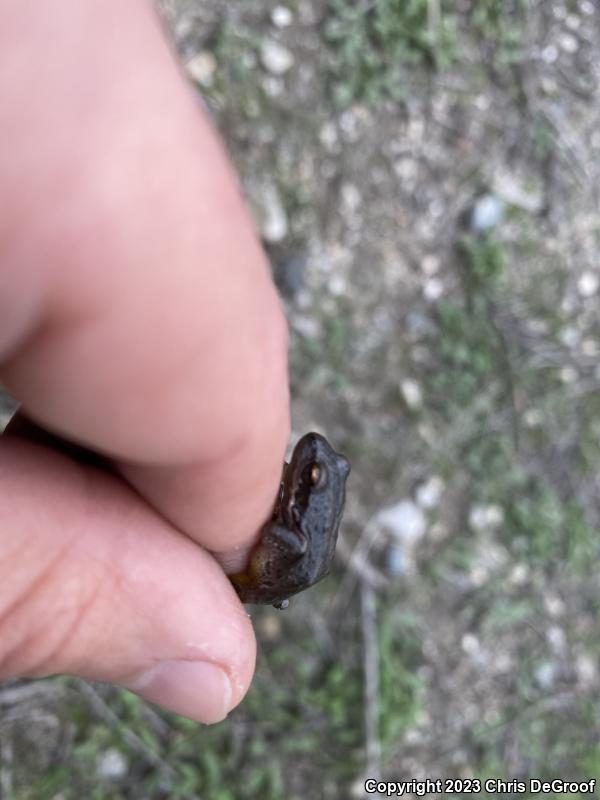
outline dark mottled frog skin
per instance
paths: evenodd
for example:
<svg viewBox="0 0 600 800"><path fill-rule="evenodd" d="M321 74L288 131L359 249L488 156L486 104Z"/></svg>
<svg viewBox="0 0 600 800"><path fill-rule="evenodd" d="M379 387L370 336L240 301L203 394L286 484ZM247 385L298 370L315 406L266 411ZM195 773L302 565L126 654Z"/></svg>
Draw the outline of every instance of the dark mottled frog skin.
<svg viewBox="0 0 600 800"><path fill-rule="evenodd" d="M334 451L326 439L317 433L307 433L296 445L289 464L285 465L279 494L271 518L263 527L260 540L252 552L246 572L229 576L242 602L258 604L271 604L279 608L287 607L289 597L306 589L327 575L333 558L345 499L345 483L350 470L349 460Z"/></svg>

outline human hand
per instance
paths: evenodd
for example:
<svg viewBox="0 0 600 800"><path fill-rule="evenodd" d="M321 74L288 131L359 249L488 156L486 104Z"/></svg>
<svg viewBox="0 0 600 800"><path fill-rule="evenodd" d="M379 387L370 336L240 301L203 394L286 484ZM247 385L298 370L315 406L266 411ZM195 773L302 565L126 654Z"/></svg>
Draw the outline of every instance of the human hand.
<svg viewBox="0 0 600 800"><path fill-rule="evenodd" d="M254 669L255 645L249 621L224 572L239 569L276 495L289 428L285 321L265 263L220 144L181 75L147 0L86 0L1 2L0 125L4 133L0 161L0 280L0 377L36 424L110 458L113 473L79 463L57 450L9 433L0 440L0 678L68 673L119 684L184 715L207 723L220 719L244 697Z"/></svg>

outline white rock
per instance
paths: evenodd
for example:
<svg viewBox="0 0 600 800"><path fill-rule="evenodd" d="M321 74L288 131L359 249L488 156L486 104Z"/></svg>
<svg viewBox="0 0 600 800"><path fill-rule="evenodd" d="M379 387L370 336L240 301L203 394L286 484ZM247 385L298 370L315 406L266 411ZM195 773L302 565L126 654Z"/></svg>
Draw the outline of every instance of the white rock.
<svg viewBox="0 0 600 800"><path fill-rule="evenodd" d="M483 196L476 201L471 213L471 227L476 232L482 232L490 229L494 227L501 221L504 211L504 204L497 196L488 194Z"/></svg>
<svg viewBox="0 0 600 800"><path fill-rule="evenodd" d="M293 54L287 48L275 41L270 39L265 39L262 43L260 51L261 62L267 71L275 75L283 75L293 66L294 62Z"/></svg>
<svg viewBox="0 0 600 800"><path fill-rule="evenodd" d="M288 233L288 218L278 191L273 183L264 183L250 198L250 204L253 210L262 237L266 242L274 243L282 241Z"/></svg>
<svg viewBox="0 0 600 800"><path fill-rule="evenodd" d="M529 580L530 572L529 567L523 563L516 563L510 572L509 579L510 583L515 586L522 586Z"/></svg>
<svg viewBox="0 0 600 800"><path fill-rule="evenodd" d="M487 506L481 505L472 507L469 516L469 523L472 529L479 532L497 528L504 522L504 513L501 507L497 505L489 505Z"/></svg>
<svg viewBox="0 0 600 800"><path fill-rule="evenodd" d="M565 609L564 601L557 595L552 593L546 593L543 600L545 609L549 616L555 618L561 615Z"/></svg>
<svg viewBox="0 0 600 800"><path fill-rule="evenodd" d="M579 278L577 285L579 294L583 297L590 297L597 293L598 289L600 286L600 278L598 274L590 271L585 271Z"/></svg>
<svg viewBox="0 0 600 800"><path fill-rule="evenodd" d="M560 46L563 51L569 54L574 54L579 48L579 43L577 38L573 35L569 33L563 33L559 41Z"/></svg>
<svg viewBox="0 0 600 800"><path fill-rule="evenodd" d="M392 542L389 547L386 554L386 564L388 573L393 577L398 577L406 572L406 563L404 549L396 542Z"/></svg>
<svg viewBox="0 0 600 800"><path fill-rule="evenodd" d="M559 337L562 344L571 349L579 344L581 337L581 333L575 326L567 326L560 332Z"/></svg>
<svg viewBox="0 0 600 800"><path fill-rule="evenodd" d="M568 365L560 369L559 376L562 382L566 384L572 384L576 382L578 378L578 374L577 369Z"/></svg>
<svg viewBox="0 0 600 800"><path fill-rule="evenodd" d="M576 659L575 666L577 674L579 680L584 686L591 687L595 685L597 679L598 671L595 660L587 654L580 654Z"/></svg>
<svg viewBox="0 0 600 800"><path fill-rule="evenodd" d="M347 293L347 282L343 276L339 274L333 274L329 279L327 283L328 289L331 294L335 296L341 296Z"/></svg>
<svg viewBox="0 0 600 800"><path fill-rule="evenodd" d="M271 20L274 25L279 28L284 28L289 26L293 20L293 15L290 9L282 5L278 5L271 11Z"/></svg>
<svg viewBox="0 0 600 800"><path fill-rule="evenodd" d="M536 428L542 425L544 419L543 414L540 409L534 408L530 408L525 411L523 415L523 421L526 427L531 428Z"/></svg>
<svg viewBox="0 0 600 800"><path fill-rule="evenodd" d="M481 645L479 640L473 633L465 633L461 640L461 646L464 652L471 657L478 658L481 653Z"/></svg>
<svg viewBox="0 0 600 800"><path fill-rule="evenodd" d="M543 61L547 63L553 63L557 60L558 56L558 49L553 45L548 45L542 50L541 55Z"/></svg>
<svg viewBox="0 0 600 800"><path fill-rule="evenodd" d="M546 633L546 638L552 650L556 653L560 653L565 649L566 641L566 637L563 629L558 626L554 625L549 627Z"/></svg>
<svg viewBox="0 0 600 800"><path fill-rule="evenodd" d="M217 65L215 57L209 51L202 51L196 55L186 63L185 68L190 77L202 86L208 86L212 85Z"/></svg>
<svg viewBox="0 0 600 800"><path fill-rule="evenodd" d="M358 209L362 201L362 196L359 189L353 183L344 183L340 189L342 203L346 211L353 213Z"/></svg>
<svg viewBox="0 0 600 800"><path fill-rule="evenodd" d="M431 277L439 271L440 267L440 260L439 256L432 254L428 254L423 257L421 264L421 268L423 272L426 276Z"/></svg>
<svg viewBox="0 0 600 800"><path fill-rule="evenodd" d="M128 768L128 761L122 753L114 748L111 748L98 755L96 766L96 773L99 778L105 780L117 780L126 775Z"/></svg>
<svg viewBox="0 0 600 800"><path fill-rule="evenodd" d="M444 294L444 284L440 279L433 277L426 281L423 288L423 292L425 299L431 302L438 300Z"/></svg>
<svg viewBox="0 0 600 800"><path fill-rule="evenodd" d="M413 543L418 540L425 534L427 525L425 515L418 505L409 499L405 499L393 506L381 510L377 515L377 521L393 535L401 541L408 543Z"/></svg>
<svg viewBox="0 0 600 800"><path fill-rule="evenodd" d="M416 159L405 156L396 160L393 165L394 172L402 184L404 190L409 191L416 185L419 175L419 164Z"/></svg>
<svg viewBox="0 0 600 800"><path fill-rule="evenodd" d="M421 389L418 383L412 379L404 379L399 386L404 400L409 409L415 411L420 409L423 404L423 399Z"/></svg>
<svg viewBox="0 0 600 800"><path fill-rule="evenodd" d="M538 666L535 671L535 679L541 689L548 690L552 688L555 682L557 670L556 665L552 662L547 661Z"/></svg>
<svg viewBox="0 0 600 800"><path fill-rule="evenodd" d="M319 133L319 139L321 144L328 150L332 150L337 147L339 140L336 125L332 122L327 122L322 127Z"/></svg>
<svg viewBox="0 0 600 800"><path fill-rule="evenodd" d="M418 487L415 494L418 505L425 509L433 509L439 504L444 488L444 482L440 476L433 475Z"/></svg>

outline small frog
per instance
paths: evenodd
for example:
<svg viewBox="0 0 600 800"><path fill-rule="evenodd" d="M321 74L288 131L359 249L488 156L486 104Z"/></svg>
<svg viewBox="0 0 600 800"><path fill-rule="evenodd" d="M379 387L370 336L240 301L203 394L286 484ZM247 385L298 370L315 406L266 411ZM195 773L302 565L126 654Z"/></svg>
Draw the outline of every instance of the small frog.
<svg viewBox="0 0 600 800"><path fill-rule="evenodd" d="M328 574L333 557L345 499L345 483L351 466L344 456L335 452L324 437L316 433L307 433L296 445L289 464L285 463L280 490L271 518L262 528L260 540L252 552L248 566L244 572L229 577L243 603L270 604L282 609L289 605L289 597L306 589Z"/></svg>

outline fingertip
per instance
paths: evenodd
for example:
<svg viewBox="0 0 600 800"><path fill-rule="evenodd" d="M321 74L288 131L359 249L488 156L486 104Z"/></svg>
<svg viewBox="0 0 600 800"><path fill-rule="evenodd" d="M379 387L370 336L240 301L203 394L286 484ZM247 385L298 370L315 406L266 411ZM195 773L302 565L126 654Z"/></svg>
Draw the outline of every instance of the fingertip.
<svg viewBox="0 0 600 800"><path fill-rule="evenodd" d="M230 678L222 668L209 662L166 661L157 665L124 686L137 693L145 699L200 722L209 724L222 721L235 705L233 689Z"/></svg>

